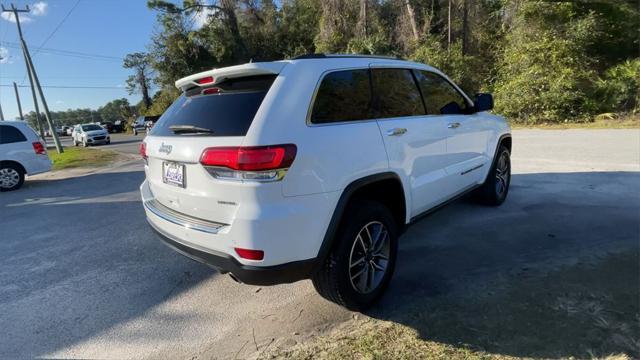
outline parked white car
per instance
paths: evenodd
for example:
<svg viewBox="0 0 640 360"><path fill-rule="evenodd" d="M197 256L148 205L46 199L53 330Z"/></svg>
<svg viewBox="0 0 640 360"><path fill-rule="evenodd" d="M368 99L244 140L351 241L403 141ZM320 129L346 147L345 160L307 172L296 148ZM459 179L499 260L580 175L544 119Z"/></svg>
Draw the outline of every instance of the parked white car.
<svg viewBox="0 0 640 360"><path fill-rule="evenodd" d="M110 136L107 130L97 124L81 124L74 127L72 134L72 138L74 146L82 145L82 146L86 147L90 145L105 144L110 144Z"/></svg>
<svg viewBox="0 0 640 360"><path fill-rule="evenodd" d="M19 189L23 184L25 179L25 175L33 175L49 171L51 170L52 164L48 156L45 144L38 136L34 130L30 128L26 122L20 121L2 121L0 124L0 191L7 191Z"/></svg>
<svg viewBox="0 0 640 360"><path fill-rule="evenodd" d="M415 219L471 191L486 205L501 205L509 190L511 137L505 118L486 112L494 107L491 94L479 94L473 100L440 71L424 64L373 56L315 55L282 61L246 64L203 72L178 80L175 85L184 93L169 107L146 137L140 149L145 162L146 179L140 189L148 222L166 243L184 255L227 272L239 282L264 285L286 283L311 278L316 290L324 297L350 309L363 310L382 295L394 272L399 236Z"/></svg>

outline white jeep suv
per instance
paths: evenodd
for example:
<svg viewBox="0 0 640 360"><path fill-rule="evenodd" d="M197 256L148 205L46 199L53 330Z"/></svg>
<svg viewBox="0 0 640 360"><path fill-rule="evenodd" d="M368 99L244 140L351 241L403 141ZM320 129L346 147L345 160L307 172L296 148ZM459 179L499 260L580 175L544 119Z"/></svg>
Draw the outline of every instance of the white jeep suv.
<svg viewBox="0 0 640 360"><path fill-rule="evenodd" d="M146 137L140 150L145 162L146 179L140 189L148 221L165 242L180 253L211 266L243 283L264 285L293 282L310 277L317 291L324 297L350 309L361 310L372 304L385 291L394 270L399 236L414 219L472 190L485 204L500 205L505 199L509 188L511 139L509 126L502 117L488 113L494 104L490 94L478 94L474 102L441 72L423 64L381 57L319 54L282 61L247 64L211 70L180 79L175 84L184 93L171 105Z"/></svg>

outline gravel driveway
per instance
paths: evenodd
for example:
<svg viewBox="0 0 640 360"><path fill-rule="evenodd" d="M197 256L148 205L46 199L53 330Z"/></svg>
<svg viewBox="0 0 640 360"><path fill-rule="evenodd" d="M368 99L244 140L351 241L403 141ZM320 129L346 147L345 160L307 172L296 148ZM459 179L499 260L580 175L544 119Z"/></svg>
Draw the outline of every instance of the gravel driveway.
<svg viewBox="0 0 640 360"><path fill-rule="evenodd" d="M62 357L103 358L193 358L226 358L254 356L268 346L286 346L323 331L355 315L319 298L308 281L264 288L239 284L169 250L158 241L147 226L137 190L144 177L141 164L136 161L67 178L65 173L31 178L20 191L0 194L0 358ZM611 252L619 252L638 248L640 203L640 130L514 130L512 187L507 202L501 208L485 208L462 200L412 225L400 241L399 265L388 293L372 313L384 317L385 312L424 297L468 292L502 274L527 268L540 273L555 266Z"/></svg>

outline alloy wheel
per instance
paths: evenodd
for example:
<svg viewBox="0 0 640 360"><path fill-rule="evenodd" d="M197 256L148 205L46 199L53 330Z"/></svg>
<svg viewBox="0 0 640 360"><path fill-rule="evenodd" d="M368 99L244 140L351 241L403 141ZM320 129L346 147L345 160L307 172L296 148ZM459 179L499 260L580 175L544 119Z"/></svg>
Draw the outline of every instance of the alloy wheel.
<svg viewBox="0 0 640 360"><path fill-rule="evenodd" d="M508 156L508 152L502 152L498 161L496 165L496 169L495 173L496 177L495 180L496 192L500 197L507 191L509 182L510 173Z"/></svg>
<svg viewBox="0 0 640 360"><path fill-rule="evenodd" d="M385 225L378 221L374 221L367 224L359 231L352 245L349 260L349 272L350 282L354 290L362 294L368 294L375 290L381 283L387 271L390 253L390 237Z"/></svg>
<svg viewBox="0 0 640 360"><path fill-rule="evenodd" d="M11 188L17 185L20 181L20 175L16 169L10 168L2 168L0 171L0 187L7 189Z"/></svg>

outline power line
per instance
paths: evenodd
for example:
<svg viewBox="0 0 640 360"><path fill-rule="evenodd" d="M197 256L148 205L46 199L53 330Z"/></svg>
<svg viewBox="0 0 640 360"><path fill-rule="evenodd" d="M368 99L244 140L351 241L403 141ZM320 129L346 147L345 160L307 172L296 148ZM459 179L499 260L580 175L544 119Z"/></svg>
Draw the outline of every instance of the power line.
<svg viewBox="0 0 640 360"><path fill-rule="evenodd" d="M68 76L42 76L39 78L54 79L122 79L122 76L108 75L82 75L78 76L70 75ZM8 76L0 75L0 79L21 79L21 76Z"/></svg>
<svg viewBox="0 0 640 360"><path fill-rule="evenodd" d="M115 89L126 90L126 88L117 86L89 86L57 85L42 85L43 88L47 88L70 89ZM11 87L14 85L6 84L0 84L0 87ZM23 88L28 88L31 86L25 85L18 85L18 87Z"/></svg>
<svg viewBox="0 0 640 360"><path fill-rule="evenodd" d="M79 3L82 0L78 0L72 7L62 20L55 28L52 32L35 52L34 55L35 57L41 49L49 40L59 29L64 23ZM21 85L23 85L26 79L27 75L26 73L21 82ZM27 6L27 12L29 11L28 4ZM18 20L17 18L16 21Z"/></svg>
<svg viewBox="0 0 640 360"><path fill-rule="evenodd" d="M123 58L114 56L105 55L89 53L75 51L47 48L42 48L37 49L41 52L48 53L54 55L73 57L77 58L98 60L111 61L123 61ZM11 48L20 48L20 44L12 42L2 42L1 45Z"/></svg>
<svg viewBox="0 0 640 360"><path fill-rule="evenodd" d="M65 16L61 21L50 34L43 42L38 49L36 49L33 55L33 57L37 56L38 53L55 34L58 31L68 18L78 5L79 4L81 0L77 0L76 2Z"/></svg>

